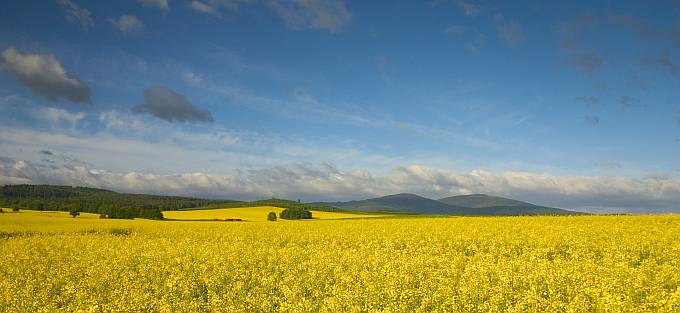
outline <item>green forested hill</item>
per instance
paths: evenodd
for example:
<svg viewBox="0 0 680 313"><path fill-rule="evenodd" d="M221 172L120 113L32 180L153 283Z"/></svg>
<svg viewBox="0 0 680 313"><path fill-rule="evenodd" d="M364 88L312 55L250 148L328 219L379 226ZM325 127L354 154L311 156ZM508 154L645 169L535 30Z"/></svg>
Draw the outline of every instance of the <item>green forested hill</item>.
<svg viewBox="0 0 680 313"><path fill-rule="evenodd" d="M250 202L229 200L213 200L185 197L119 193L107 190L94 188L47 185L9 185L0 187L0 207L41 210L72 211L98 213L103 217L116 218L132 218L136 217L158 219L162 218L161 211L167 211L200 208L232 208L254 206L274 206L283 208L317 210L322 211L339 211L340 209L325 205L313 205L290 200L276 199L259 200Z"/></svg>
<svg viewBox="0 0 680 313"><path fill-rule="evenodd" d="M117 218L133 218L137 217L162 219L160 211L196 207L213 204L217 201L184 197L164 196L119 193L101 189L82 187L43 185L9 185L0 187L0 206L23 209L69 211L100 213L102 217ZM241 203L236 201L219 201L223 203Z"/></svg>

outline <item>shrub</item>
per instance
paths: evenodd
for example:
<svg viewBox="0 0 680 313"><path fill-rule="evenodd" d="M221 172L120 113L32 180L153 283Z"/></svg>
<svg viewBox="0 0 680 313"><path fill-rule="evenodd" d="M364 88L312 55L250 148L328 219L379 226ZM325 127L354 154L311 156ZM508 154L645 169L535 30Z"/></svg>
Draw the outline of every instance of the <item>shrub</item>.
<svg viewBox="0 0 680 313"><path fill-rule="evenodd" d="M278 216L282 219L294 220L292 219L310 219L312 218L312 214L309 210L303 209L284 209Z"/></svg>
<svg viewBox="0 0 680 313"><path fill-rule="evenodd" d="M15 207L11 210L14 212L18 212L21 210L17 207Z"/></svg>
<svg viewBox="0 0 680 313"><path fill-rule="evenodd" d="M267 216L267 220L270 221L275 221L277 220L277 216L275 212L269 212Z"/></svg>
<svg viewBox="0 0 680 313"><path fill-rule="evenodd" d="M80 212L76 210L73 210L73 209L69 211L69 214L74 218L80 215Z"/></svg>

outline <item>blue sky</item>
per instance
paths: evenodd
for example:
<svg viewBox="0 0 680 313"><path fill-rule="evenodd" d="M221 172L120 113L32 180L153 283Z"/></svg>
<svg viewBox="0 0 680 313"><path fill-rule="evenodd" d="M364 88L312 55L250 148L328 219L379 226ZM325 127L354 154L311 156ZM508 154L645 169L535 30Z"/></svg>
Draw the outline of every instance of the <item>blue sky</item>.
<svg viewBox="0 0 680 313"><path fill-rule="evenodd" d="M599 211L665 211L679 209L680 197L680 75L680 2L669 1L572 1L564 3L525 1L454 1L224 0L184 1L172 0L106 1L61 0L53 1L9 1L0 12L0 110L0 183L53 183L95 186L118 190L243 199L276 196L314 201L356 199L407 191L431 197L480 192L517 198L542 204Z"/></svg>

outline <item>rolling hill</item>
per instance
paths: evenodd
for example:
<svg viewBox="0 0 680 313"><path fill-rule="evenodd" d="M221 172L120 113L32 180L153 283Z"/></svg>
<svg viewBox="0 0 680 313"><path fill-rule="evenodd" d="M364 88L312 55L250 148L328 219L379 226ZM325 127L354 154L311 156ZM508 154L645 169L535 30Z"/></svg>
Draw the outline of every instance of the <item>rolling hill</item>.
<svg viewBox="0 0 680 313"><path fill-rule="evenodd" d="M548 207L540 206L516 200L479 194L448 197L438 200L430 199L416 195L403 193L376 198L357 201L325 203L345 210L370 212L374 211L408 213L415 214L471 215L496 216L521 215L579 215L583 213Z"/></svg>
<svg viewBox="0 0 680 313"><path fill-rule="evenodd" d="M437 200L450 205L458 206L462 206L476 209L475 212L480 215L580 215L584 213L555 208L535 205L533 204L512 199L481 194L474 194L470 195L453 196Z"/></svg>
<svg viewBox="0 0 680 313"><path fill-rule="evenodd" d="M353 211L373 212L378 211L407 213L420 214L437 214L454 215L463 214L468 208L451 205L416 195L414 194L402 193L400 194L390 195L378 198L355 201L327 203L326 204L343 209Z"/></svg>

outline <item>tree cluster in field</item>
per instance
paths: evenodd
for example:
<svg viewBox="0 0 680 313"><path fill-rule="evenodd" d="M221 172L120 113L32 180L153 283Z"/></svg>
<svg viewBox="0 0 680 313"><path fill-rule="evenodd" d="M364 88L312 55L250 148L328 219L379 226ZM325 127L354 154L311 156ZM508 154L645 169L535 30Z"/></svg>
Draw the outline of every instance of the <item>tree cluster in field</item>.
<svg viewBox="0 0 680 313"><path fill-rule="evenodd" d="M278 216L282 219L294 220L292 219L310 219L312 218L312 214L309 210L303 209L284 209Z"/></svg>

